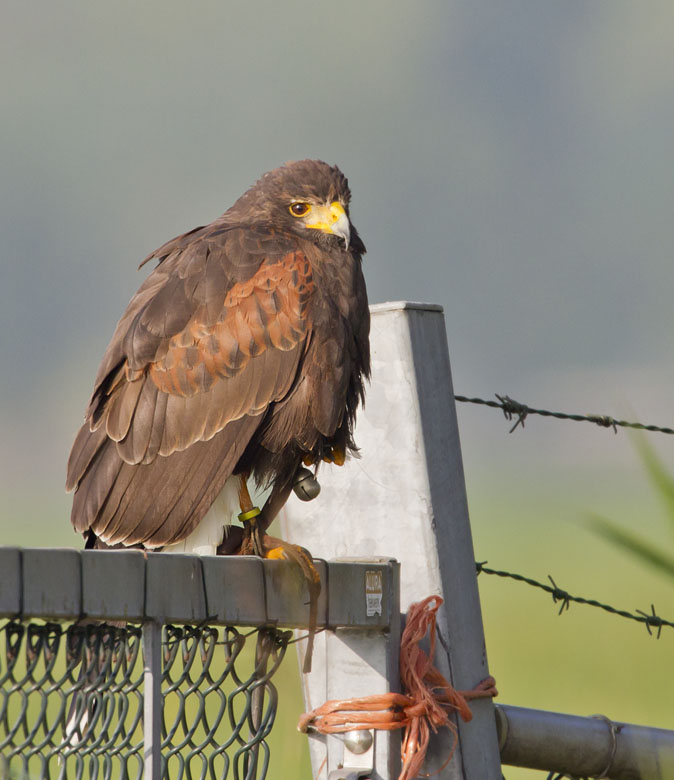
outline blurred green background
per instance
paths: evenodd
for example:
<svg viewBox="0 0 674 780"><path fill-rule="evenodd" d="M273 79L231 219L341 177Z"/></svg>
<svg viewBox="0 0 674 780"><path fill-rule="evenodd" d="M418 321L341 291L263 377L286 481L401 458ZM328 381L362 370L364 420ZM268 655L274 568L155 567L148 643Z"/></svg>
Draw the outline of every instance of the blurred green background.
<svg viewBox="0 0 674 780"><path fill-rule="evenodd" d="M352 216L368 247L365 269L371 301L414 299L444 304L456 393L487 397L499 391L531 405L571 412L609 414L670 426L674 378L672 305L673 268L674 9L670 3L590 3L573 0L486 2L370 0L367 4L164 2L97 4L74 0L50 4L5 0L0 35L0 255L2 274L0 317L0 540L3 544L78 545L68 523L69 501L62 489L67 454L90 391L96 366L124 306L144 277L134 269L160 243L223 212L261 173L289 159L319 157L341 165L354 190ZM584 519L594 512L671 545L669 529L628 436L582 424L532 418L513 435L497 411L460 405L459 415L477 560L544 580L549 573L563 589L623 607L674 617L671 583L589 532ZM490 664L505 702L674 728L668 667L674 633L666 628L658 642L639 625L575 604L560 617L549 596L520 584L482 576L480 582ZM275 737L278 766L292 767L307 759L303 739L294 730L300 699L287 692ZM651 436L669 471L674 471L671 436ZM532 777L532 773L507 769L507 780ZM285 692L296 688L289 659Z"/></svg>

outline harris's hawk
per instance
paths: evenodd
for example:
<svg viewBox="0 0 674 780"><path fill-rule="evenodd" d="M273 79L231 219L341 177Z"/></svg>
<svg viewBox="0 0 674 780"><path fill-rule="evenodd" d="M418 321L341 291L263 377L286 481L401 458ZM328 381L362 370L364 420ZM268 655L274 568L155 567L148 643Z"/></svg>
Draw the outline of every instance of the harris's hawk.
<svg viewBox="0 0 674 780"><path fill-rule="evenodd" d="M74 492L71 518L75 529L86 537L88 547L140 547L152 549L222 550L224 531L231 521L231 508L249 509L246 477L271 488L257 525L263 532L288 497L301 462L341 461L344 453L356 449L351 430L370 370L368 306L360 259L366 249L349 218L350 190L341 170L318 160L303 160L269 171L217 220L170 240L144 260L158 262L129 304L103 357L89 405L69 458L66 487Z"/></svg>

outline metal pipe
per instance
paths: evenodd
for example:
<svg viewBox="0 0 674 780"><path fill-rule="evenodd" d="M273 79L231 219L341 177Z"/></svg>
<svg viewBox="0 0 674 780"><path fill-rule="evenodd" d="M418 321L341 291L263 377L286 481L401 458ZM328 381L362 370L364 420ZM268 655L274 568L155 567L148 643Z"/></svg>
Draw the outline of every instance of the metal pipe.
<svg viewBox="0 0 674 780"><path fill-rule="evenodd" d="M149 620L143 623L144 684L144 698L143 702L144 710L144 779L149 780L162 780L161 731L163 701L161 694L162 666L162 625L159 621Z"/></svg>
<svg viewBox="0 0 674 780"><path fill-rule="evenodd" d="M613 780L667 780L674 777L674 731L614 722L603 716L583 717L496 704L496 718L502 764L559 772L581 777L606 778Z"/></svg>

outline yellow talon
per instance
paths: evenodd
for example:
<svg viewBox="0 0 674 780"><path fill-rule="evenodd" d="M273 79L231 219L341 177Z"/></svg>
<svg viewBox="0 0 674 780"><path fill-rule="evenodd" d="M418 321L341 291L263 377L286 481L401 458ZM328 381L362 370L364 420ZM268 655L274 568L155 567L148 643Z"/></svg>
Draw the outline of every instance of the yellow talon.
<svg viewBox="0 0 674 780"><path fill-rule="evenodd" d="M345 462L345 452L343 449L335 447L330 447L326 454L322 458L324 462L333 463L338 466L342 466Z"/></svg>
<svg viewBox="0 0 674 780"><path fill-rule="evenodd" d="M346 454L344 449L330 446L325 448L322 458L322 462L333 463L338 466L342 466L345 462L346 458ZM305 466L309 467L313 465L317 462L316 456L308 452L304 457L302 462Z"/></svg>
<svg viewBox="0 0 674 780"><path fill-rule="evenodd" d="M287 556L284 550L281 546L272 548L265 553L265 558L273 560L287 560Z"/></svg>

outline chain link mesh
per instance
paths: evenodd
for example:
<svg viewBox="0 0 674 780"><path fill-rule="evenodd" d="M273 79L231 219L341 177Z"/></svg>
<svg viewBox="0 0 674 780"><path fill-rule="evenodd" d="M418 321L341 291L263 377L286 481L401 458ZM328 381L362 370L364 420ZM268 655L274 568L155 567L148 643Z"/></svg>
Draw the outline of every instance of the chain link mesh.
<svg viewBox="0 0 674 780"><path fill-rule="evenodd" d="M9 621L0 626L0 777L21 780L80 778L132 780L143 776L143 669L142 632L139 626L91 625ZM270 755L266 740L274 723L278 699L272 679L284 656L291 634L266 627L243 633L235 628L174 626L166 625L163 630L162 657L162 762L164 779L258 780L266 777Z"/></svg>

